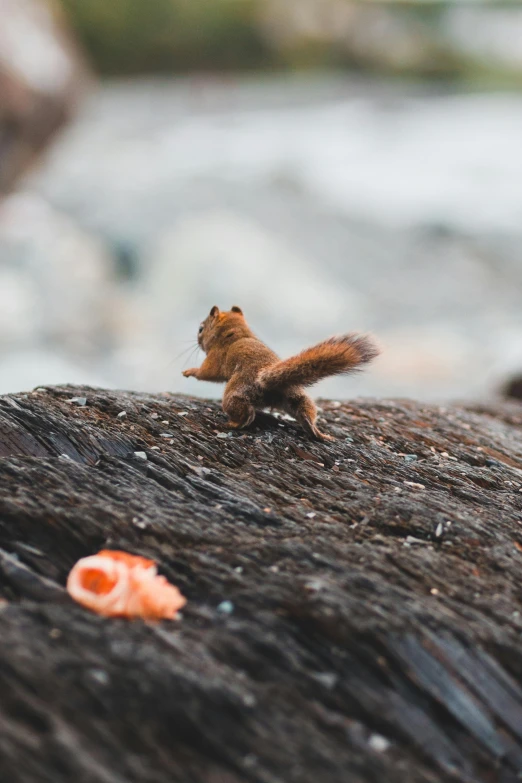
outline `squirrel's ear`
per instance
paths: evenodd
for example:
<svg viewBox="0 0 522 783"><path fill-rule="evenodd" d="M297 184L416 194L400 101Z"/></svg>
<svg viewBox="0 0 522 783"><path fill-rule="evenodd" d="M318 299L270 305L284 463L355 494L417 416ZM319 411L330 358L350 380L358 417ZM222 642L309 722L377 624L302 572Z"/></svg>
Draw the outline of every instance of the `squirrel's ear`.
<svg viewBox="0 0 522 783"><path fill-rule="evenodd" d="M215 317L219 315L220 311L218 307L217 306L213 306L210 312L210 316Z"/></svg>
<svg viewBox="0 0 522 783"><path fill-rule="evenodd" d="M231 307L231 312L234 312L243 315L241 308L235 305Z"/></svg>

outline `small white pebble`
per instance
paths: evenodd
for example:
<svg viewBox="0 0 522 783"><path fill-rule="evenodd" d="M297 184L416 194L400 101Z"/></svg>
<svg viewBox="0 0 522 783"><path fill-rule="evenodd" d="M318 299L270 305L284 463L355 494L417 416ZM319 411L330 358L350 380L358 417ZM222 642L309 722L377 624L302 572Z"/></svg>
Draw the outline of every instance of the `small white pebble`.
<svg viewBox="0 0 522 783"><path fill-rule="evenodd" d="M165 425L168 425L169 424L169 420L162 420L161 423Z"/></svg>
<svg viewBox="0 0 522 783"><path fill-rule="evenodd" d="M310 512L306 514L306 517L312 519L316 516L316 513L314 512Z"/></svg>
<svg viewBox="0 0 522 783"><path fill-rule="evenodd" d="M334 689L337 684L338 680L338 675L332 672L316 672L311 675L318 683L330 690Z"/></svg>
<svg viewBox="0 0 522 783"><path fill-rule="evenodd" d="M183 411L178 413L179 416L183 417L188 415L188 411Z"/></svg>
<svg viewBox="0 0 522 783"><path fill-rule="evenodd" d="M390 741L381 735L377 734L372 734L368 741L369 748L373 750L380 753L387 751L391 745Z"/></svg>
<svg viewBox="0 0 522 783"><path fill-rule="evenodd" d="M87 402L87 398L83 397L74 397L69 400L70 404L74 404L80 407L82 407L86 406Z"/></svg>
<svg viewBox="0 0 522 783"><path fill-rule="evenodd" d="M146 452L142 451L135 451L134 454L135 457L140 460L145 461L147 460L147 456Z"/></svg>
<svg viewBox="0 0 522 783"><path fill-rule="evenodd" d="M430 591L431 594L435 596L438 596L439 594L439 590L436 588L432 588Z"/></svg>
<svg viewBox="0 0 522 783"><path fill-rule="evenodd" d="M406 538L406 543L410 544L423 545L428 545L429 543L428 541L409 535Z"/></svg>
<svg viewBox="0 0 522 783"><path fill-rule="evenodd" d="M307 591L313 592L317 592L325 587L324 581L318 578L309 580L304 586Z"/></svg>
<svg viewBox="0 0 522 783"><path fill-rule="evenodd" d="M227 600L223 600L217 607L217 611L223 614L232 614L234 610L234 605L231 601Z"/></svg>
<svg viewBox="0 0 522 783"><path fill-rule="evenodd" d="M239 566L237 567L235 567L234 570L236 573L241 574L243 573L243 567Z"/></svg>
<svg viewBox="0 0 522 783"><path fill-rule="evenodd" d="M160 433L160 437L165 438L172 438L172 433L168 433L168 432L166 433Z"/></svg>
<svg viewBox="0 0 522 783"><path fill-rule="evenodd" d="M425 485L419 483L407 481L402 482L407 486L417 489L425 489Z"/></svg>
<svg viewBox="0 0 522 783"><path fill-rule="evenodd" d="M124 410L123 410L117 414L117 418L122 419L126 418L127 416L127 412Z"/></svg>
<svg viewBox="0 0 522 783"><path fill-rule="evenodd" d="M154 446L150 447L150 450L160 450L160 447L158 446Z"/></svg>
<svg viewBox="0 0 522 783"><path fill-rule="evenodd" d="M442 534L444 529L442 523L439 523L435 531L435 535L436 537L440 537Z"/></svg>

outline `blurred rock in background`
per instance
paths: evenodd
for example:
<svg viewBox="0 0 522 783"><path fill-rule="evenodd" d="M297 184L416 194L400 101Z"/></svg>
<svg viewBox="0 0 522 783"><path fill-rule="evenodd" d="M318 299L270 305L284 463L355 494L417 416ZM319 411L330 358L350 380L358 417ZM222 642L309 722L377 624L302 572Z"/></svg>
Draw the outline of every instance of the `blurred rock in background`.
<svg viewBox="0 0 522 783"><path fill-rule="evenodd" d="M36 195L18 195L5 197L23 173L38 161L43 151L62 126L71 119L90 82L90 76L83 57L71 38L59 8L41 0L0 0L0 193L5 198L0 204L0 394L14 387L31 387L47 378L65 381L72 377L97 377L95 372L76 368L76 358L107 344L107 296L110 265L98 242L85 237L82 230Z"/></svg>
<svg viewBox="0 0 522 783"><path fill-rule="evenodd" d="M57 130L71 117L87 80L87 71L82 58L70 39L57 8L38 0L0 0L0 194L8 191L20 175L48 143Z"/></svg>
<svg viewBox="0 0 522 783"><path fill-rule="evenodd" d="M10 374L18 373L28 388L54 377L65 383L68 377L90 378L91 382L101 379L102 375L88 370L89 363L100 361L100 356L110 350L114 324L113 309L117 294L112 273L112 260L100 241L84 232L77 224L37 195L18 194L7 197L0 205L0 394L11 390Z"/></svg>

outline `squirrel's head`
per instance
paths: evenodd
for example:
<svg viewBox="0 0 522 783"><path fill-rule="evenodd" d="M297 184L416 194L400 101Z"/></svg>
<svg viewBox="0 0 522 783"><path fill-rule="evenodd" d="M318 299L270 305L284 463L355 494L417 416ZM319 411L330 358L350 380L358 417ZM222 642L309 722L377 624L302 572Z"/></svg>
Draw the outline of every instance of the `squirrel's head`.
<svg viewBox="0 0 522 783"><path fill-rule="evenodd" d="M198 332L198 344L206 354L214 342L219 341L228 342L244 335L245 329L248 329L241 309L237 306L233 306L230 311L220 311L218 307L214 306L205 320L200 324Z"/></svg>

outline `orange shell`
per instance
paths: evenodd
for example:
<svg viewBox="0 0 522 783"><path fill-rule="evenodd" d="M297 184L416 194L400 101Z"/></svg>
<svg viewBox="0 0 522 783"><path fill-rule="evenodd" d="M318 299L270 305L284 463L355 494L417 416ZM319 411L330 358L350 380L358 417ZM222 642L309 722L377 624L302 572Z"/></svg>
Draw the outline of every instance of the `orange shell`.
<svg viewBox="0 0 522 783"><path fill-rule="evenodd" d="M97 554L79 560L72 569L67 579L67 590L74 600L95 612L104 616L152 619L174 619L178 610L186 604L186 600L175 586L170 584L165 577L157 575L157 569L154 561L120 551L102 550Z"/></svg>

